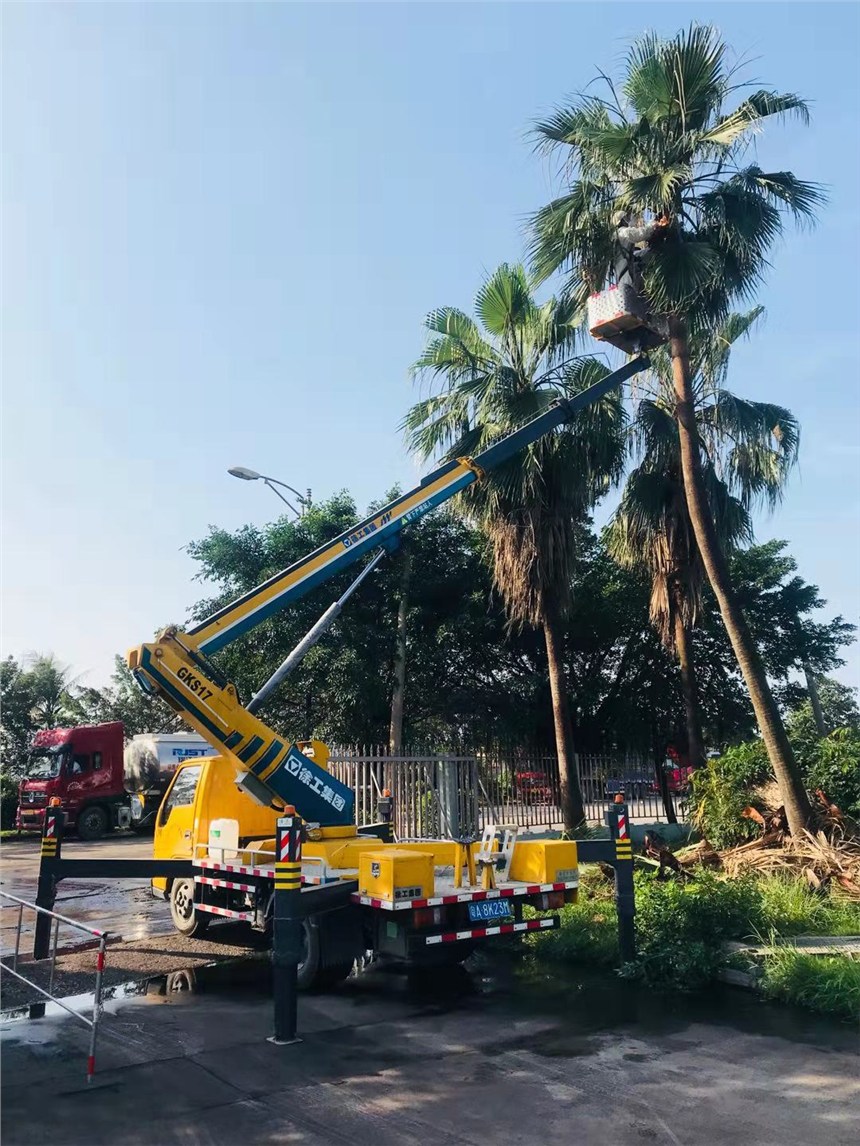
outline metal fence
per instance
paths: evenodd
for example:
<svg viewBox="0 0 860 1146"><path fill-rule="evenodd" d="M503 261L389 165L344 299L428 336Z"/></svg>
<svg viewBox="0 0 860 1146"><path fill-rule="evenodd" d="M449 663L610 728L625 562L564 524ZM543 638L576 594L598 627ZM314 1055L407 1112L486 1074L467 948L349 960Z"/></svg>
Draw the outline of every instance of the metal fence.
<svg viewBox="0 0 860 1146"><path fill-rule="evenodd" d="M90 1029L89 1051L87 1061L87 1081L91 1083L95 1068L95 1057L98 1028L103 1008L102 983L108 934L5 892L0 892L3 910L17 915L15 929L15 941L13 950L3 952L0 968L3 975L10 975L67 1012ZM92 1016L88 1017L70 1006L54 993L54 986L60 926L86 934L95 940L96 948ZM35 913L49 920L51 939L48 959L20 963L20 949L24 911ZM31 977L50 961L47 990ZM29 975L22 973L22 968L28 971Z"/></svg>
<svg viewBox="0 0 860 1146"><path fill-rule="evenodd" d="M378 819L376 805L384 788L393 794L395 832L400 839L455 835L480 831L486 823L512 823L524 828L559 828L563 826L558 762L556 756L542 751L503 746L456 754L435 753L425 748L390 756L381 745L333 748L329 764L336 777L355 790L357 823L371 823ZM623 793L631 819L658 821L667 818L653 765L633 756L578 754L575 759L588 820L602 823L615 795ZM683 792L669 793L679 820L685 813Z"/></svg>

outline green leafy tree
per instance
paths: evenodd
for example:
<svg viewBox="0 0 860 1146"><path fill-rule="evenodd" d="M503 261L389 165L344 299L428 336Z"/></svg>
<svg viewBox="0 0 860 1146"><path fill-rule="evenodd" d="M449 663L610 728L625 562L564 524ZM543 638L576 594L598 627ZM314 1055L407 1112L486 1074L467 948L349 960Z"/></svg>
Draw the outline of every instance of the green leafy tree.
<svg viewBox="0 0 860 1146"><path fill-rule="evenodd" d="M607 98L585 94L537 126L539 137L548 148L562 154L570 180L566 193L539 211L534 220L533 256L537 273L543 278L564 267L568 272L565 295L578 304L611 281L618 255L618 225L659 223L642 266L643 291L652 312L667 318L684 493L696 543L741 669L778 780L792 831L799 835L810 814L808 801L763 663L733 589L728 565L708 498L704 444L696 414L690 338L698 330L711 331L756 290L768 266L768 256L788 216L806 223L824 198L819 187L785 171L767 171L748 161L750 139L768 123L792 115L807 121L808 107L796 94L759 89L732 100L739 87L736 74L727 64L728 47L713 28L694 25L667 40L651 32L630 47L620 88L607 79ZM755 472L756 455L742 439L736 446L738 465L748 465L751 484L769 476Z"/></svg>
<svg viewBox="0 0 860 1146"><path fill-rule="evenodd" d="M860 734L860 709L857 702L857 690L833 678L824 676L820 681L818 690L819 704L826 727L832 732L846 730L856 735ZM802 764L810 766L816 757L822 740L818 730L818 717L813 708L811 698L807 698L789 712L786 721L786 727L797 755ZM855 760L858 782L860 786L860 754Z"/></svg>
<svg viewBox="0 0 860 1146"><path fill-rule="evenodd" d="M22 776L26 766L26 759L32 739L37 727L34 716L36 701L32 678L13 657L9 656L0 663L0 751L3 774L16 778Z"/></svg>
<svg viewBox="0 0 860 1146"><path fill-rule="evenodd" d="M491 600L491 581L479 533L451 514L439 512L409 527L408 542L412 570L404 617L409 646L404 666L403 744L477 744L488 738L531 738L539 733L533 725L533 697L546 673L528 640L507 635L501 607ZM268 701L262 713L267 722L291 737L319 736L336 744L381 744L389 740L402 595L402 567L387 557L353 596L333 626ZM188 549L200 565L200 577L217 589L217 595L199 602L192 611L196 619L204 617L360 520L353 498L343 493L316 504L298 521L282 519L262 528L247 526L232 533L216 529ZM355 575L354 567L310 594L217 654L218 662L246 699L252 696Z"/></svg>
<svg viewBox="0 0 860 1146"><path fill-rule="evenodd" d="M843 665L839 650L853 642L856 627L839 615L829 620L817 620L812 614L826 605L818 587L804 581L797 573L797 561L786 550L787 542L775 539L762 545L739 551L731 556L731 570L739 601L749 622L769 675L777 684L777 694L784 708L794 709L803 701L803 690L789 678L794 671L803 672L806 684L806 693L815 719L817 735L821 737L840 725L830 724L819 696L819 681L823 675Z"/></svg>
<svg viewBox="0 0 860 1146"><path fill-rule="evenodd" d="M675 414L676 400L670 355L663 349L653 352L654 374L651 391L638 403L629 433L640 461L628 477L609 535L611 552L622 564L646 571L651 579L650 617L666 648L677 657L681 678L690 760L699 768L705 760L692 631L701 612L705 568L690 518L682 471L680 440ZM738 339L747 334L761 312L760 306L746 313L730 315L713 334L697 332L691 336L690 369L702 450L702 477L712 518L723 551L729 551L752 536L751 508L759 501L772 504L779 498L796 455L800 429L789 410L769 404L739 399L724 388L731 350ZM773 433L774 424L782 430L777 438Z"/></svg>
<svg viewBox="0 0 860 1146"><path fill-rule="evenodd" d="M622 464L622 408L615 394L584 412L571 425L537 442L464 491L458 499L460 510L484 532L490 543L494 578L512 625L540 627L545 640L565 824L573 827L585 818L576 772L571 719L566 691L563 652L563 624L570 605L576 522L581 522L594 501L620 476ZM423 458L471 456L549 407L555 400L577 393L597 378L592 364L569 356L576 318L575 306L551 298L540 306L534 298L524 268L503 264L481 285L475 304L477 322L461 311L448 307L431 312L426 321L429 341L413 372L438 387L410 410L404 422L412 449Z"/></svg>
<svg viewBox="0 0 860 1146"><path fill-rule="evenodd" d="M104 688L81 687L69 706L77 724L89 724L123 722L126 741L143 732L169 732L183 727L180 718L160 699L143 692L137 685L127 665L124 657L116 655L110 685Z"/></svg>

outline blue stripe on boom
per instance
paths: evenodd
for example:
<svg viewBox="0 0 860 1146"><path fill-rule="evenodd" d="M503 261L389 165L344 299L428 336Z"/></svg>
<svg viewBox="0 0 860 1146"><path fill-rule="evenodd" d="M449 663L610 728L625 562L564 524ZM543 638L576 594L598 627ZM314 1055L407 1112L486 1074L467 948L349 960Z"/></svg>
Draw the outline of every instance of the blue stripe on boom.
<svg viewBox="0 0 860 1146"><path fill-rule="evenodd" d="M224 647L255 627L291 602L298 600L317 585L329 579L342 569L357 560L364 552L381 544L383 540L397 534L410 521L426 514L467 486L475 480L475 474L468 470L449 486L435 494L416 510L411 511L407 518L396 518L390 523L356 542L298 585L284 590L282 594L264 603L225 630L217 631L209 638L198 645L200 651L208 655ZM188 632L192 634L221 616L232 612L242 603L241 599Z"/></svg>
<svg viewBox="0 0 860 1146"><path fill-rule="evenodd" d="M263 739L255 734L247 745L242 751L238 753L239 759L246 762L263 746Z"/></svg>
<svg viewBox="0 0 860 1146"><path fill-rule="evenodd" d="M256 763L252 766L251 770L256 773L262 772L268 765L272 763L284 747L283 743L275 739Z"/></svg>
<svg viewBox="0 0 860 1146"><path fill-rule="evenodd" d="M213 722L184 695L176 688L170 682L155 666L147 650L143 651L142 666L149 675L159 682L160 686L180 704L182 708L188 711L205 727L210 731L217 742L224 743L226 735Z"/></svg>
<svg viewBox="0 0 860 1146"><path fill-rule="evenodd" d="M236 748L243 738L241 733L233 731L226 741L226 747L231 750Z"/></svg>

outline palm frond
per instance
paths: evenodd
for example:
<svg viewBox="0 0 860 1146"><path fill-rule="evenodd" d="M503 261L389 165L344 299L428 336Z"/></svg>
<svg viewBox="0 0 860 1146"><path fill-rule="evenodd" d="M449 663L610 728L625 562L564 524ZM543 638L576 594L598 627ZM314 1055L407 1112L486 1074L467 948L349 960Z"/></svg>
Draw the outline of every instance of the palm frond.
<svg viewBox="0 0 860 1146"><path fill-rule="evenodd" d="M723 262L718 248L703 239L691 238L690 241L663 244L655 249L645 267L643 276L646 294L655 312L666 314L683 314L711 289L723 268Z"/></svg>
<svg viewBox="0 0 860 1146"><path fill-rule="evenodd" d="M727 81L724 65L726 47L715 28L707 25L693 24L667 41L652 32L635 42L627 56L627 74L624 86L624 93L639 115L654 123L669 120L677 122L683 130L696 129L705 126L726 95Z"/></svg>
<svg viewBox="0 0 860 1146"><path fill-rule="evenodd" d="M765 172L753 165L739 171L734 178L737 183L763 196L772 204L788 210L800 223L814 221L817 209L827 201L827 192L820 184L800 180L790 172Z"/></svg>
<svg viewBox="0 0 860 1146"><path fill-rule="evenodd" d="M760 90L751 94L732 112L719 118L702 136L702 144L713 144L726 149L730 148L750 133L760 130L763 121L769 118L794 115L806 126L810 119L808 104L794 93L779 93Z"/></svg>
<svg viewBox="0 0 860 1146"><path fill-rule="evenodd" d="M476 297L475 309L485 329L494 336L501 337L513 327L521 327L531 320L534 310L528 278L522 265L501 264L481 286Z"/></svg>

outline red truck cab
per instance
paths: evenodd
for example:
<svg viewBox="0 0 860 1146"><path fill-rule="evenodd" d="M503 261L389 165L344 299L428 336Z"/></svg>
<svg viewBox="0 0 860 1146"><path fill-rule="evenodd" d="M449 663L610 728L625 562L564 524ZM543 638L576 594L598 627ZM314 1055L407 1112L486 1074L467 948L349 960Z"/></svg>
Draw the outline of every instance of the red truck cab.
<svg viewBox="0 0 860 1146"><path fill-rule="evenodd" d="M128 800L123 781L123 723L116 722L63 729L41 730L35 737L25 778L20 783L16 827L20 830L41 830L45 808L52 797L58 797L65 813L67 827L76 829L81 839L96 839L125 819Z"/></svg>

